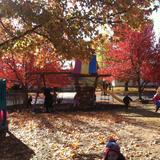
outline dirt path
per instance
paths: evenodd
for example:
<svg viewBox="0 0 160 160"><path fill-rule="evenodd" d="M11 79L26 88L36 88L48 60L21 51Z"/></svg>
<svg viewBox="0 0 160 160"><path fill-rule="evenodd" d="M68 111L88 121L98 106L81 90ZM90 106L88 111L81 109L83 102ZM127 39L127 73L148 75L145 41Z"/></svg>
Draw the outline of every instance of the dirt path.
<svg viewBox="0 0 160 160"><path fill-rule="evenodd" d="M117 136L122 151L128 160L160 160L160 154L159 150L160 142L160 113L154 113L153 106L151 105L144 105L146 106L133 107L126 111L120 108L114 109L110 107L105 110L82 112L83 111L75 112L60 112L53 114L49 114L43 113L34 115L30 113L24 112L19 113L15 112L10 114L10 131L12 135L7 137L0 145L0 150L1 160L40 160L101 160L106 139L111 135Z"/></svg>

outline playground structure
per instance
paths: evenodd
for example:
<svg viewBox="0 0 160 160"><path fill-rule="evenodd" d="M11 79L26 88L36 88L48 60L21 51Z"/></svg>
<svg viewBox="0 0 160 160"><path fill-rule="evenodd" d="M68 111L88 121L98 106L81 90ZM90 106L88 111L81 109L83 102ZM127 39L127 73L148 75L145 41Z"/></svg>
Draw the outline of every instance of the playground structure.
<svg viewBox="0 0 160 160"><path fill-rule="evenodd" d="M123 99L122 99L117 95L116 94L113 89L113 88L110 83L108 83L105 81L101 81L98 83L98 87L101 91L100 96L100 102L108 102L108 103L112 101L113 103L115 99L118 103L120 103L124 104Z"/></svg>
<svg viewBox="0 0 160 160"><path fill-rule="evenodd" d="M108 94L113 97L113 98L119 102L124 104L123 100L117 96L116 95L115 93L111 91L107 91L107 95Z"/></svg>
<svg viewBox="0 0 160 160"><path fill-rule="evenodd" d="M6 81L4 80L0 80L0 138L5 137L6 133L8 130L7 115L6 99Z"/></svg>
<svg viewBox="0 0 160 160"><path fill-rule="evenodd" d="M74 101L78 101L80 107L85 107L89 105L90 106L94 106L94 105L96 101L96 94L95 94L97 86L101 89L101 99L102 99L109 102L111 100L110 99L118 101L118 102L123 104L123 100L112 91L114 90L111 91L111 85L107 87L110 89L110 90L109 90L102 85L98 85L99 82L98 81L100 77L104 78L105 77L109 77L112 75L106 74L98 74L97 69L98 71L98 64L96 55L93 55L93 56L90 61L84 61L77 59L75 60L75 64L74 69L67 71L68 70L63 70L60 72L32 72L28 73L28 76L32 76L36 75L40 78L37 78L37 84L41 84L42 85L38 85L37 94L36 98L37 99L40 92L42 92L41 88L48 88L49 86L47 85L46 78L48 76L53 75L56 77L60 76L69 77L73 80L73 84L76 92L74 99ZM35 100L35 104L36 104L36 100Z"/></svg>
<svg viewBox="0 0 160 160"><path fill-rule="evenodd" d="M74 86L76 93L75 97L79 96L79 102L81 107L89 105L90 106L94 106L94 105L96 101L96 94L95 94L98 83L99 83L98 80L100 77L108 77L111 75L105 74L98 74L97 70L98 66L97 64L96 55L94 55L91 60L92 61L87 62L83 62L79 60L75 60L75 65L74 69L70 71L62 70L62 72L36 72L28 73L28 76L37 75L38 75L37 81L42 81L41 86L38 86L36 99L38 96L38 94L42 92L42 88L46 88L49 87L45 81L47 75L55 75L55 77L59 75L61 75L72 78L73 80ZM23 91L22 93L16 92L16 94L14 93L6 94L6 88L5 91L6 97L2 99L4 99L8 101L13 101L13 104L11 105L16 105L23 104L24 98ZM107 99L105 98L103 99L109 101L111 98L112 97L121 103L123 103L123 101L111 91L106 90L104 90L101 85L101 89L102 95L105 91L104 97L107 97ZM2 107L1 108L1 115L6 115L5 110L2 110ZM2 105L4 109L5 108L6 104L4 105ZM5 119L5 117L2 118Z"/></svg>
<svg viewBox="0 0 160 160"><path fill-rule="evenodd" d="M114 90L109 90L101 88L101 100L104 101L102 100L106 101L107 99L108 103L110 101L110 97L112 97L113 101L115 100L119 102L120 103L124 104L123 99L119 98L113 91Z"/></svg>
<svg viewBox="0 0 160 160"><path fill-rule="evenodd" d="M95 104L96 98L96 97L95 93L99 77L108 77L111 75L107 74L98 74L97 71L98 66L96 58L96 55L93 55L92 59L89 61L87 61L75 60L75 66L73 70L68 72L67 71L57 72L36 72L28 73L29 76L36 75L40 76L39 77L38 80L42 82L43 82L43 86L41 86L41 88L46 88L48 87L45 80L47 75L53 75L57 76L60 75L71 77L73 79L76 93L75 98L75 100L77 96L80 104L81 104L80 106L92 105ZM37 90L37 94L38 96L38 92ZM38 87L40 88L40 86ZM40 90L39 88L38 90ZM38 85L38 82L37 83Z"/></svg>
<svg viewBox="0 0 160 160"><path fill-rule="evenodd" d="M43 86L39 87L36 98L37 98L40 88L46 88L48 87L45 80L48 75L53 75L57 76L60 75L67 76L73 79L74 84L76 93L74 100L77 100L77 98L79 102L79 106L84 107L85 107L88 105L92 106L95 104L96 100L96 94L95 94L97 86L101 89L101 100L107 101L109 102L112 97L113 102L115 100L119 102L120 103L124 104L122 99L113 92L113 90L111 90L111 86L109 86L110 90L107 90L109 89L103 87L103 85L98 85L98 79L101 77L108 77L112 75L106 74L98 74L97 69L98 69L97 58L96 60L96 55L93 55L92 59L89 61L87 61L75 60L75 66L73 70L72 71L52 72L36 72L28 73L29 76L36 75L40 76L39 77L37 80L42 82L43 84ZM37 84L39 83L38 81Z"/></svg>

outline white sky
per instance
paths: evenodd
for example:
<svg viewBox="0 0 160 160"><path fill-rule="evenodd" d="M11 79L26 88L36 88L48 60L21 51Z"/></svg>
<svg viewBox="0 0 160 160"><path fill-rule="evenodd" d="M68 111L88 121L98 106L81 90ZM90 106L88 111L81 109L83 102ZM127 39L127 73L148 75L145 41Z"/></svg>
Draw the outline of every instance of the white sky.
<svg viewBox="0 0 160 160"><path fill-rule="evenodd" d="M160 7L157 12L155 11L153 12L151 18L153 19L154 25L154 29L157 41L159 37L160 39Z"/></svg>

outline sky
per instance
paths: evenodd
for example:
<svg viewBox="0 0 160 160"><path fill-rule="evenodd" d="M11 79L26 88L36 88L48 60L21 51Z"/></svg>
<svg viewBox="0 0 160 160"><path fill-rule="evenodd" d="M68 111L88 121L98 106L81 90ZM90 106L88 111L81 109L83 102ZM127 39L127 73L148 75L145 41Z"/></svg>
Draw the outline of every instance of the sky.
<svg viewBox="0 0 160 160"><path fill-rule="evenodd" d="M159 37L160 39L160 7L157 12L155 11L153 12L151 18L153 19L154 25L154 29L157 41Z"/></svg>

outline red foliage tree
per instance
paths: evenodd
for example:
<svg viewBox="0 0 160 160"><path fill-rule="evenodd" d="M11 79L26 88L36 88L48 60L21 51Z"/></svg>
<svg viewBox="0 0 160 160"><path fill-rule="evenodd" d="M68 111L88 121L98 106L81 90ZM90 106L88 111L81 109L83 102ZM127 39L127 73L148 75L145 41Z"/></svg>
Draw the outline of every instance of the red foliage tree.
<svg viewBox="0 0 160 160"><path fill-rule="evenodd" d="M48 48L44 45L45 46L42 46L34 52L32 51L14 52L14 50L9 51L2 56L0 60L0 74L1 78L3 78L7 80L8 87L10 87L17 83L21 86L26 89L36 87L41 87L45 85L47 87L62 87L70 83L71 83L71 79L67 76L61 75L55 75L49 74L51 75L45 75L48 72L61 72L62 70L61 60ZM44 73L45 77L40 76L43 74L32 74L35 73Z"/></svg>
<svg viewBox="0 0 160 160"><path fill-rule="evenodd" d="M108 62L108 67L102 70L102 72L107 72L111 73L114 78L120 80L127 82L130 80L136 81L138 85L139 97L141 100L141 96L143 85L147 82L155 82L159 81L157 77L159 76L160 65L159 64L160 48L158 44L155 48L155 39L152 27L148 26L141 31L138 31L132 30L127 26L121 30L117 31L122 34L121 35L121 41L113 43L107 56L108 56L110 60Z"/></svg>

